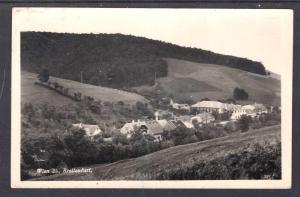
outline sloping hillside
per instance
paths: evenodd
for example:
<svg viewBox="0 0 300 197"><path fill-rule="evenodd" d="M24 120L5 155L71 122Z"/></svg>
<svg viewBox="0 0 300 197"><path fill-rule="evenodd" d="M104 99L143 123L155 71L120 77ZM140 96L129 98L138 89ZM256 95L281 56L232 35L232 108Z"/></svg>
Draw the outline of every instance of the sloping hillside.
<svg viewBox="0 0 300 197"><path fill-rule="evenodd" d="M200 49L184 47L156 40L119 34L70 34L58 33L36 32L22 32L21 37L21 64L22 70L38 73L41 68L47 68L51 75L62 78L80 81L80 72L82 72L84 81L91 84L119 88L129 87L149 84L153 84L155 77L163 77L167 75L168 69L163 57L169 57L203 63L217 64L264 75L266 74L264 66L259 62L227 55L223 55Z"/></svg>
<svg viewBox="0 0 300 197"><path fill-rule="evenodd" d="M168 95L172 94L176 101L186 101L190 100L196 102L203 98L216 99L214 100L232 98L233 96L233 90L237 87L245 89L249 94L249 100L245 103L258 102L270 105L280 105L280 80L274 78L270 76L260 75L240 70L213 64L206 64L193 62L170 58L164 58L168 65L168 77L158 78L156 86L142 86L134 88L135 89L142 94L149 92L154 92L159 91Z"/></svg>
<svg viewBox="0 0 300 197"><path fill-rule="evenodd" d="M80 92L86 96L91 96L98 100L111 102L115 102L122 101L128 104L134 104L138 101L145 102L149 102L145 98L137 94L115 89L79 83L79 82L53 77L51 76L49 81L55 81L62 85L66 88L68 88L72 91ZM39 86L34 84L35 81L37 81L37 75L33 73L22 71L21 76L22 83L21 90L21 97L22 103L29 102L33 103L33 104L37 103L41 104L42 103L48 103L56 106L60 106L74 102L76 102L55 92L44 87Z"/></svg>
<svg viewBox="0 0 300 197"><path fill-rule="evenodd" d="M62 174L54 175L37 179L35 180L54 180L58 181L69 180L126 180L148 180L160 175L161 172L178 168L182 166L189 166L201 161L209 161L216 158L223 157L238 150L248 144L261 143L268 142L272 144L280 140L280 126L274 126L250 131L246 133L235 134L226 137L190 144L173 147L140 157L133 159L124 160L109 164L104 164L89 166L85 168L92 168L92 173L72 174Z"/></svg>

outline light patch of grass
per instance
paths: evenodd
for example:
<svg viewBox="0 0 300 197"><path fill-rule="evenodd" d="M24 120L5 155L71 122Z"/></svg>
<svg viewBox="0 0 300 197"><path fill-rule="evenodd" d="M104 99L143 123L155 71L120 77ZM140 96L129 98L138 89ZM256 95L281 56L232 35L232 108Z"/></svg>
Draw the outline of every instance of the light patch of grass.
<svg viewBox="0 0 300 197"><path fill-rule="evenodd" d="M70 92L79 92L83 94L81 95L87 96L91 96L96 100L100 100L103 102L115 102L122 101L127 104L135 104L138 100L144 103L149 101L140 95L133 93L120 90L87 84L80 83L75 81L58 78L50 76L50 82L57 82L65 88L69 88ZM46 103L56 106L60 106L68 104L74 102L74 101L55 92L46 88L35 85L34 86L34 82L37 81L37 75L33 73L22 71L21 76L22 80L21 89L21 96L22 102L29 102L34 104L37 103L41 104Z"/></svg>

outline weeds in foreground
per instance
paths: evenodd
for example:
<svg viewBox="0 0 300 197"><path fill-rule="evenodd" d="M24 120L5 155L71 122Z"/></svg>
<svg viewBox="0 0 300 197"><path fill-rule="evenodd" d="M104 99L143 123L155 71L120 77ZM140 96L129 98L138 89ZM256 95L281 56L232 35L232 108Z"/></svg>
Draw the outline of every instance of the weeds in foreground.
<svg viewBox="0 0 300 197"><path fill-rule="evenodd" d="M152 178L159 180L224 180L247 179L281 179L281 143L278 141L272 144L265 142L262 144L257 143L255 144L247 145L241 148L222 157L217 158L207 161L193 161L187 165L186 164L172 169L166 169L162 170Z"/></svg>

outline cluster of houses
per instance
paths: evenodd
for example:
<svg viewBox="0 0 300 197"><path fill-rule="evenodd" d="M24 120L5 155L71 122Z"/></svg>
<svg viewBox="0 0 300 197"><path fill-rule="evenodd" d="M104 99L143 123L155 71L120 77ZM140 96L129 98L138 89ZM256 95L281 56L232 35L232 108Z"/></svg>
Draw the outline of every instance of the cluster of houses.
<svg viewBox="0 0 300 197"><path fill-rule="evenodd" d="M147 119L141 120L133 120L124 124L120 129L121 133L127 136L127 138L131 138L133 133L138 129L142 131L146 134L154 136L157 141L162 140L162 133L165 131L170 131L175 130L178 126L183 126L187 128L194 128L195 124L201 126L208 123L217 122L213 114L215 112L221 114L229 112L230 116L230 120L224 122L235 121L239 119L244 115L250 116L254 118L258 116L263 113L269 113L272 108L268 110L265 106L261 104L255 103L251 105L240 105L218 102L220 101L201 101L196 103L192 105L175 103L171 99L170 105L173 109L177 109L192 110L196 111L196 115L184 115L176 116L172 113L171 118L160 118L160 113L156 111L154 120ZM81 124L73 124L73 126L86 130L86 135L92 139L94 136L102 133L101 129L96 125L88 125L80 123Z"/></svg>

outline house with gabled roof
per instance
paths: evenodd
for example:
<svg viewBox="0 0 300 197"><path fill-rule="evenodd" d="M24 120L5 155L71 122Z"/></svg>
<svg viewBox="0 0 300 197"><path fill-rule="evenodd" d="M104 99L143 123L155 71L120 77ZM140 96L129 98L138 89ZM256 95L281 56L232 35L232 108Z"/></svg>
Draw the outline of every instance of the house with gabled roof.
<svg viewBox="0 0 300 197"><path fill-rule="evenodd" d="M121 133L127 136L127 138L130 138L132 134L135 130L140 128L141 126L145 124L145 121L136 120L138 121L132 120L131 122L127 123L126 122L120 130Z"/></svg>
<svg viewBox="0 0 300 197"><path fill-rule="evenodd" d="M241 106L237 108L232 111L231 120L237 120L241 118L243 114L251 117L253 118L258 116L262 113L268 113L268 112L267 108L263 105L258 103L253 103L255 104L250 104L242 106Z"/></svg>
<svg viewBox="0 0 300 197"><path fill-rule="evenodd" d="M98 125L93 125L78 123L80 124L72 124L73 127L79 128L84 130L87 137L89 137L91 139L95 138L93 137L95 136L102 133L102 131L99 127Z"/></svg>
<svg viewBox="0 0 300 197"><path fill-rule="evenodd" d="M173 121L169 121L164 119L162 120L157 120L157 121L162 127L164 131L171 131L176 129L177 127L174 123Z"/></svg>
<svg viewBox="0 0 300 197"><path fill-rule="evenodd" d="M132 136L133 132L139 129L141 129L144 133L145 134L154 136L156 139L156 141L161 141L162 139L162 135L163 131L171 131L175 129L176 129L176 125L172 122L164 119L160 120L159 120L157 116L155 120L151 120L139 121L141 120L135 121L134 120L130 123L126 123L121 129L120 132L125 135L129 138Z"/></svg>
<svg viewBox="0 0 300 197"><path fill-rule="evenodd" d="M194 126L192 122L191 116L187 115L183 115L185 116L180 116L176 117L176 121L178 121L182 123L186 128L194 128Z"/></svg>
<svg viewBox="0 0 300 197"><path fill-rule="evenodd" d="M178 121L182 123L186 128L194 128L194 124L196 120L197 124L206 124L215 121L215 117L211 114L207 112L203 112L194 116L187 115L181 116L176 117L176 121Z"/></svg>
<svg viewBox="0 0 300 197"><path fill-rule="evenodd" d="M201 112L203 113L196 114L196 115L191 117L192 122L193 120L197 120L198 123L206 124L211 122L215 121L215 117L210 113L206 112Z"/></svg>
<svg viewBox="0 0 300 197"><path fill-rule="evenodd" d="M213 112L224 113L226 109L226 105L224 103L217 101L201 101L191 106L192 108L196 109L200 112L207 112L211 113Z"/></svg>
<svg viewBox="0 0 300 197"><path fill-rule="evenodd" d="M146 121L145 125L143 125L146 129L147 134L152 135L156 138L157 142L158 141L162 140L162 135L163 131L164 131L162 126L155 120L148 120L150 121Z"/></svg>

